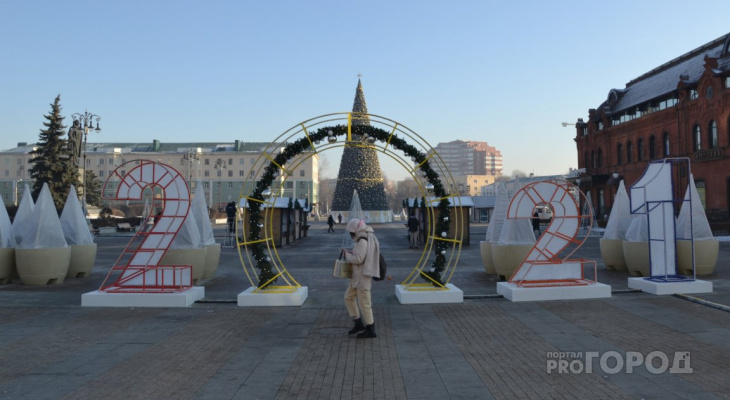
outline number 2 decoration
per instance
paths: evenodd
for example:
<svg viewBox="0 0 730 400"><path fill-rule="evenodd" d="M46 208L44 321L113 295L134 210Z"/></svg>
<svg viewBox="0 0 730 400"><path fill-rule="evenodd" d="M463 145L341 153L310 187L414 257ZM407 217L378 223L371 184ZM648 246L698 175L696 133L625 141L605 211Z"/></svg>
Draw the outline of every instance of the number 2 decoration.
<svg viewBox="0 0 730 400"><path fill-rule="evenodd" d="M111 200L141 200L146 189L150 189L154 195L151 210L155 209L154 201L158 200L162 202L162 210L155 215L147 216L147 221L142 221L140 227L106 277L99 290L109 292L140 293L155 293L178 292L192 288L192 265L161 265L160 262L179 231L188 214L191 202L189 190L184 178L178 171L166 164L145 160L137 160L125 163L114 170L106 180L102 193L113 190L113 186L118 184ZM147 230L150 218L155 223Z"/></svg>
<svg viewBox="0 0 730 400"><path fill-rule="evenodd" d="M548 205L553 211L552 220L508 282L521 286L552 286L585 285L595 283L596 261L568 258L586 241L592 222L591 207L586 207L588 211L582 216L575 193L586 202L585 198L577 187L564 180L538 181L528 184L515 194L509 205L507 219L525 219L532 218L536 205ZM592 264L594 272L594 280L586 279L583 267L587 264Z"/></svg>

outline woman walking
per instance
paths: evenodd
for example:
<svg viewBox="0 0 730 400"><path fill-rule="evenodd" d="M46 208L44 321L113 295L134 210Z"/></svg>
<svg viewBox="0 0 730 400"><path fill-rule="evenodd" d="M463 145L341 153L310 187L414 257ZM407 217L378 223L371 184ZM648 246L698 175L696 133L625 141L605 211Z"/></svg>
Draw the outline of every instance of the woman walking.
<svg viewBox="0 0 730 400"><path fill-rule="evenodd" d="M374 327L374 320L371 303L371 289L373 277L379 277L379 243L372 228L366 225L364 220L353 219L348 222L346 229L350 234L355 243L352 250L342 249L346 261L352 264L352 276L345 295L345 303L348 313L354 319L354 327L347 333L352 334L358 333L357 338L373 338L377 336Z"/></svg>

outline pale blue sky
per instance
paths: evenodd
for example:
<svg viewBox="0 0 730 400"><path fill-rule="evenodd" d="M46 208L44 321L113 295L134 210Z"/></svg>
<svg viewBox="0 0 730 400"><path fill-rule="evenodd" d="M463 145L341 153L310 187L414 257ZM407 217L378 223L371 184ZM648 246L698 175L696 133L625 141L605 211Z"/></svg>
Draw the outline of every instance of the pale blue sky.
<svg viewBox="0 0 730 400"><path fill-rule="evenodd" d="M35 142L54 97L60 93L64 116L87 110L101 116L102 133L88 139L97 142L128 141L271 141L292 126L319 115L351 110L358 74L362 77L369 112L398 121L415 131L432 145L456 139L485 141L502 151L506 175L517 169L539 175L560 174L577 165L573 127L563 128L560 123L587 117L588 109L598 107L612 88L623 88L628 81L688 51L730 32L726 0L600 1L440 1L52 1L0 0L0 149L12 148L20 141ZM389 178L402 178L405 170L383 166ZM340 161L328 156L331 166Z"/></svg>

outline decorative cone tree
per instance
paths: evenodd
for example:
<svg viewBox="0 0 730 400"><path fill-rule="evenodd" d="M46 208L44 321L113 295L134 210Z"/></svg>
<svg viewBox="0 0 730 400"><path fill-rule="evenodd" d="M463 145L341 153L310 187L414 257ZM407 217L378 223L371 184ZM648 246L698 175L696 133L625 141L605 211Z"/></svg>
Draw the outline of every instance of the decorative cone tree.
<svg viewBox="0 0 730 400"><path fill-rule="evenodd" d="M358 192L362 209L366 211L373 210L388 210L389 208L385 193L383 177L380 167L376 149L360 144L365 141L365 137L357 131L357 127L370 125L367 108L361 83L359 79L353 106L352 124L353 128L352 142L346 142L341 160L332 206L333 211L348 211L351 204L354 191Z"/></svg>

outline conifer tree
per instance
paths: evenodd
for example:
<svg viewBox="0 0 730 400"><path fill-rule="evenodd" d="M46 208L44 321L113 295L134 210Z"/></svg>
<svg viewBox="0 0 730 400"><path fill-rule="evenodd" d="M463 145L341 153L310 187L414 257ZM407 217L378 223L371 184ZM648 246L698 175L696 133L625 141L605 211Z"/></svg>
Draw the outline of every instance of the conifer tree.
<svg viewBox="0 0 730 400"><path fill-rule="evenodd" d="M336 186L332 204L332 210L347 211L351 205L353 193L357 190L363 210L388 210L389 208L385 193L384 182L376 150L366 145L363 136L358 133L358 126L371 126L361 82L358 80L353 108L352 124L353 128L353 141L345 144L338 174Z"/></svg>
<svg viewBox="0 0 730 400"><path fill-rule="evenodd" d="M55 98L50 114L43 116L47 121L42 124L46 127L40 131L39 138L36 149L29 152L33 166L29 171L33 181L32 196L37 199L44 182L48 185L57 209L62 209L71 186L79 184L79 171L73 164L68 146L68 141L62 137L65 133L64 118L61 114L60 95Z"/></svg>
<svg viewBox="0 0 730 400"><path fill-rule="evenodd" d="M93 171L89 169L90 170L86 170L85 184L86 186L86 200L87 204L92 206L101 207L104 202L101 195L102 188L102 184L100 180Z"/></svg>

